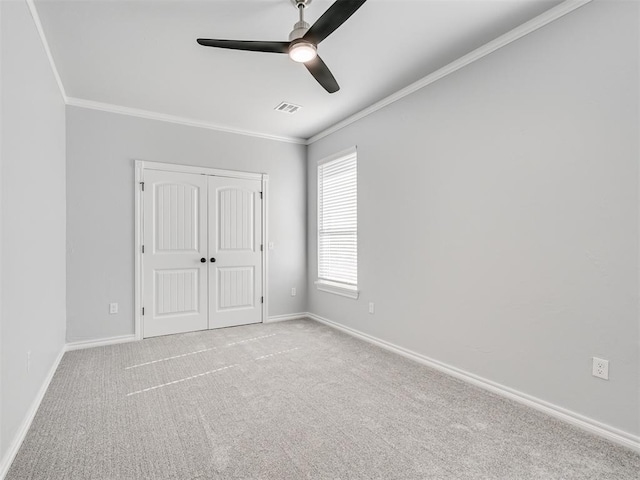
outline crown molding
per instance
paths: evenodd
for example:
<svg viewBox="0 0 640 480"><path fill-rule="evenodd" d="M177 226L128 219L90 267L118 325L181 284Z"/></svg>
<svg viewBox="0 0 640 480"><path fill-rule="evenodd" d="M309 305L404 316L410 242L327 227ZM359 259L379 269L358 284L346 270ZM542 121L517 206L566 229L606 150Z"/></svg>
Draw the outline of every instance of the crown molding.
<svg viewBox="0 0 640 480"><path fill-rule="evenodd" d="M125 115L148 119L161 121L188 126L208 129L222 132L242 135L271 140L289 143L305 145L306 141L300 138L280 136L273 135L241 129L235 129L207 122L195 120L189 118L166 114L140 109L127 107L111 104L76 98L72 97L67 97L67 105Z"/></svg>
<svg viewBox="0 0 640 480"><path fill-rule="evenodd" d="M44 48L47 57L60 92L65 103L67 103L68 98L65 91L62 81L55 63L47 40L35 5L34 0L25 0L35 25L37 31Z"/></svg>
<svg viewBox="0 0 640 480"><path fill-rule="evenodd" d="M591 2L593 0L566 0L562 3L477 49L391 95L352 115L307 139L274 135L240 129L231 128L211 123L173 115L71 97L67 96L44 33L42 25L33 0L25 0L32 16L62 96L67 105L183 125L277 141L308 146L337 131L443 78L562 17L567 14Z"/></svg>
<svg viewBox="0 0 640 480"><path fill-rule="evenodd" d="M428 75L393 94L354 114L313 136L308 139L305 144L309 145L399 100L437 81L515 41L535 31L592 1L593 0L566 0L562 3L552 8L531 20L519 26L499 37Z"/></svg>
<svg viewBox="0 0 640 480"><path fill-rule="evenodd" d="M67 95L47 41L37 9L33 0L25 0L28 7L52 70L54 76L65 104L78 107L97 110L148 119L156 120L189 126L209 129L229 133L296 144L306 145L306 140L299 138L273 135L257 132L220 126L215 124L183 117L105 103L71 97Z"/></svg>

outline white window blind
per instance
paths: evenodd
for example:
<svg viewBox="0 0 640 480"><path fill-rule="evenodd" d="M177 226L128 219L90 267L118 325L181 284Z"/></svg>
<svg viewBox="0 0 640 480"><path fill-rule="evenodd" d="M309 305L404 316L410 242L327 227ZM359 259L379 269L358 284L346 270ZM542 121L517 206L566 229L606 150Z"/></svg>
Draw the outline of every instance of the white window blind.
<svg viewBox="0 0 640 480"><path fill-rule="evenodd" d="M332 284L336 286L356 291L357 285L357 156L354 148L337 156L320 162L318 168L318 283Z"/></svg>

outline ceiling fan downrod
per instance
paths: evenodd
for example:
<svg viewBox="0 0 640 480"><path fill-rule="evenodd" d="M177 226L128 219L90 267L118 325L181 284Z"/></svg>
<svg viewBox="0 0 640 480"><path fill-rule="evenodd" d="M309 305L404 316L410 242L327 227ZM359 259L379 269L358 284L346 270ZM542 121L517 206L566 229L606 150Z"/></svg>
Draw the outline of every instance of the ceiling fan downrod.
<svg viewBox="0 0 640 480"><path fill-rule="evenodd" d="M310 4L312 0L291 0L299 11L299 21L295 23L293 29L289 35L289 42L299 38L303 37L310 27L310 25L305 21L304 16L304 11L306 7Z"/></svg>

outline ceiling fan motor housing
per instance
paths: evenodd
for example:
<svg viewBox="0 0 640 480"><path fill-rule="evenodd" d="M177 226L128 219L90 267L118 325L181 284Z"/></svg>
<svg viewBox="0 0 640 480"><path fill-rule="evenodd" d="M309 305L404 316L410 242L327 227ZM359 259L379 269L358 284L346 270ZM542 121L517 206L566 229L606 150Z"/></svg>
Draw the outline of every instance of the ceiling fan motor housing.
<svg viewBox="0 0 640 480"><path fill-rule="evenodd" d="M293 29L289 35L289 41L299 38L303 37L305 33L309 30L310 26L304 19L304 11L306 7L310 4L312 0L291 0L291 1L299 12L300 18L298 22L294 25Z"/></svg>
<svg viewBox="0 0 640 480"><path fill-rule="evenodd" d="M295 23L293 29L289 35L289 41L291 41L303 37L310 27L310 25L305 21L300 21Z"/></svg>

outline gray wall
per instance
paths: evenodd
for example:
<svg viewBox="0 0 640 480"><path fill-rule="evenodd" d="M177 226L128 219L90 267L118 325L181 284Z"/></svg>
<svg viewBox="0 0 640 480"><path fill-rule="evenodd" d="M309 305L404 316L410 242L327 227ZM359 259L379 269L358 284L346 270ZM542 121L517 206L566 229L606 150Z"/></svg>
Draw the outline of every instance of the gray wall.
<svg viewBox="0 0 640 480"><path fill-rule="evenodd" d="M306 167L304 146L74 107L67 107L67 277L68 341L72 342L132 334L134 330L134 160L154 161L265 173L269 174L269 238L276 246L269 253L269 316L304 312L306 308ZM119 302L119 315L108 315L109 302ZM291 287L297 287L297 297L290 297Z"/></svg>
<svg viewBox="0 0 640 480"><path fill-rule="evenodd" d="M311 145L308 170L309 240L309 309L313 313L629 432L639 435L638 218L639 99L638 90L638 2L602 2L596 1L463 69ZM325 156L357 144L359 161L359 274L361 297L356 301L316 290L316 162ZM610 381L591 377L591 356L610 359ZM375 302L375 315L367 314L368 302Z"/></svg>
<svg viewBox="0 0 640 480"><path fill-rule="evenodd" d="M22 2L0 2L1 18L1 94L2 98L1 161L1 255L0 366L0 459L4 458L16 437L19 428L64 345L65 337L65 112L64 103L26 3ZM27 371L27 351L31 351L31 368Z"/></svg>

